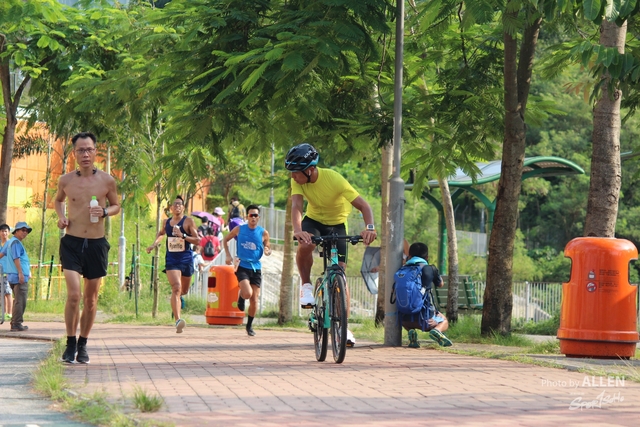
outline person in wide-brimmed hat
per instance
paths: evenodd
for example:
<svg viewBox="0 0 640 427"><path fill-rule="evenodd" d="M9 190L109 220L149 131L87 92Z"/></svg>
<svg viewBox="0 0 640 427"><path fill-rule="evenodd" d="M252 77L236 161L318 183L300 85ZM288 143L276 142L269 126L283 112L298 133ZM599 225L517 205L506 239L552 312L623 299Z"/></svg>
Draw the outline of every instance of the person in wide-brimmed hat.
<svg viewBox="0 0 640 427"><path fill-rule="evenodd" d="M10 260L3 265L7 267L7 279L15 297L13 303L11 323L11 332L18 332L28 330L27 326L23 325L23 317L26 306L28 291L28 281L30 277L30 261L27 253L21 241L33 230L25 221L19 221L14 228L13 237L2 248L0 254L0 258L6 257Z"/></svg>

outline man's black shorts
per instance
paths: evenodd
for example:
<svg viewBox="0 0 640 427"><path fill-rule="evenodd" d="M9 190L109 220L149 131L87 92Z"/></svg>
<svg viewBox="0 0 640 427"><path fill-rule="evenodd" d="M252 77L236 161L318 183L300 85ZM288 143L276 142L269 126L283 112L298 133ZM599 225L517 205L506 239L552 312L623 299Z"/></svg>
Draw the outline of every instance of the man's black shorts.
<svg viewBox="0 0 640 427"><path fill-rule="evenodd" d="M325 225L317 221L305 216L305 217L302 221L302 230L311 234L317 237L329 235L331 234L346 235L346 228L345 224L331 225ZM347 242L343 240L337 242L337 246L339 257L339 261L346 263L347 259Z"/></svg>
<svg viewBox="0 0 640 427"><path fill-rule="evenodd" d="M69 270L78 272L85 278L90 280L107 276L108 254L110 246L106 238L90 239L81 238L69 235L65 235L61 240L59 250L61 262L63 270Z"/></svg>
<svg viewBox="0 0 640 427"><path fill-rule="evenodd" d="M261 270L253 270L238 266L238 268L235 273L239 283L241 280L248 280L250 284L261 288Z"/></svg>

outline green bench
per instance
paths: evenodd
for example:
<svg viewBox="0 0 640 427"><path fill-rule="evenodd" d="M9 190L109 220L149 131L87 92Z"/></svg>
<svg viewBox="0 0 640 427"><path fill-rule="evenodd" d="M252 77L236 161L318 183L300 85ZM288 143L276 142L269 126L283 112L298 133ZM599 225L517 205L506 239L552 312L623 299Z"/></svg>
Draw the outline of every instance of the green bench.
<svg viewBox="0 0 640 427"><path fill-rule="evenodd" d="M458 310L467 312L480 311L483 309L483 304L479 303L471 276L461 275L459 277L458 290ZM446 313L447 300L448 296L448 278L446 275L442 275L444 286L440 288L432 287L432 297L437 310L442 313Z"/></svg>

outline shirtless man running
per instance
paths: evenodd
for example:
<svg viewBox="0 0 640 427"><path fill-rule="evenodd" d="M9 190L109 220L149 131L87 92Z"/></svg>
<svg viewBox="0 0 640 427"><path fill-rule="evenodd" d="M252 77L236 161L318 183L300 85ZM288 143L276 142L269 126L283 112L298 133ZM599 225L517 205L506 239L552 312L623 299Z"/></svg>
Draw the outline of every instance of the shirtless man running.
<svg viewBox="0 0 640 427"><path fill-rule="evenodd" d="M86 348L87 340L96 316L98 296L101 280L107 274L108 256L110 246L105 237L104 218L118 214L120 210L120 202L115 179L109 174L99 170L94 165L96 154L96 136L90 132L81 132L72 138L75 156L78 164L78 169L60 177L55 202L55 207L58 218L58 228L67 230L60 242L60 256L67 287L67 299L65 307L65 321L67 337L67 345L61 361L68 363L89 363L89 358ZM90 202L95 195L99 206L90 207ZM79 309L81 298L84 302L81 316ZM77 325L80 324L80 336L76 339ZM91 217L97 218L96 222L91 222ZM84 289L80 288L84 277Z"/></svg>

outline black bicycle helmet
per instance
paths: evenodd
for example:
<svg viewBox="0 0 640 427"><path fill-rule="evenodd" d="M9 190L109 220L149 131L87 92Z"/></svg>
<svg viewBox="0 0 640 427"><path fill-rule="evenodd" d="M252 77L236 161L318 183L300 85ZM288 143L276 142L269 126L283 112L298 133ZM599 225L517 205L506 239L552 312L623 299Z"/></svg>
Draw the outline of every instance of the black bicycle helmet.
<svg viewBox="0 0 640 427"><path fill-rule="evenodd" d="M285 163L285 168L290 171L295 172L300 172L304 171L310 167L317 165L319 158L319 154L313 146L307 143L302 143L291 148L286 156Z"/></svg>

